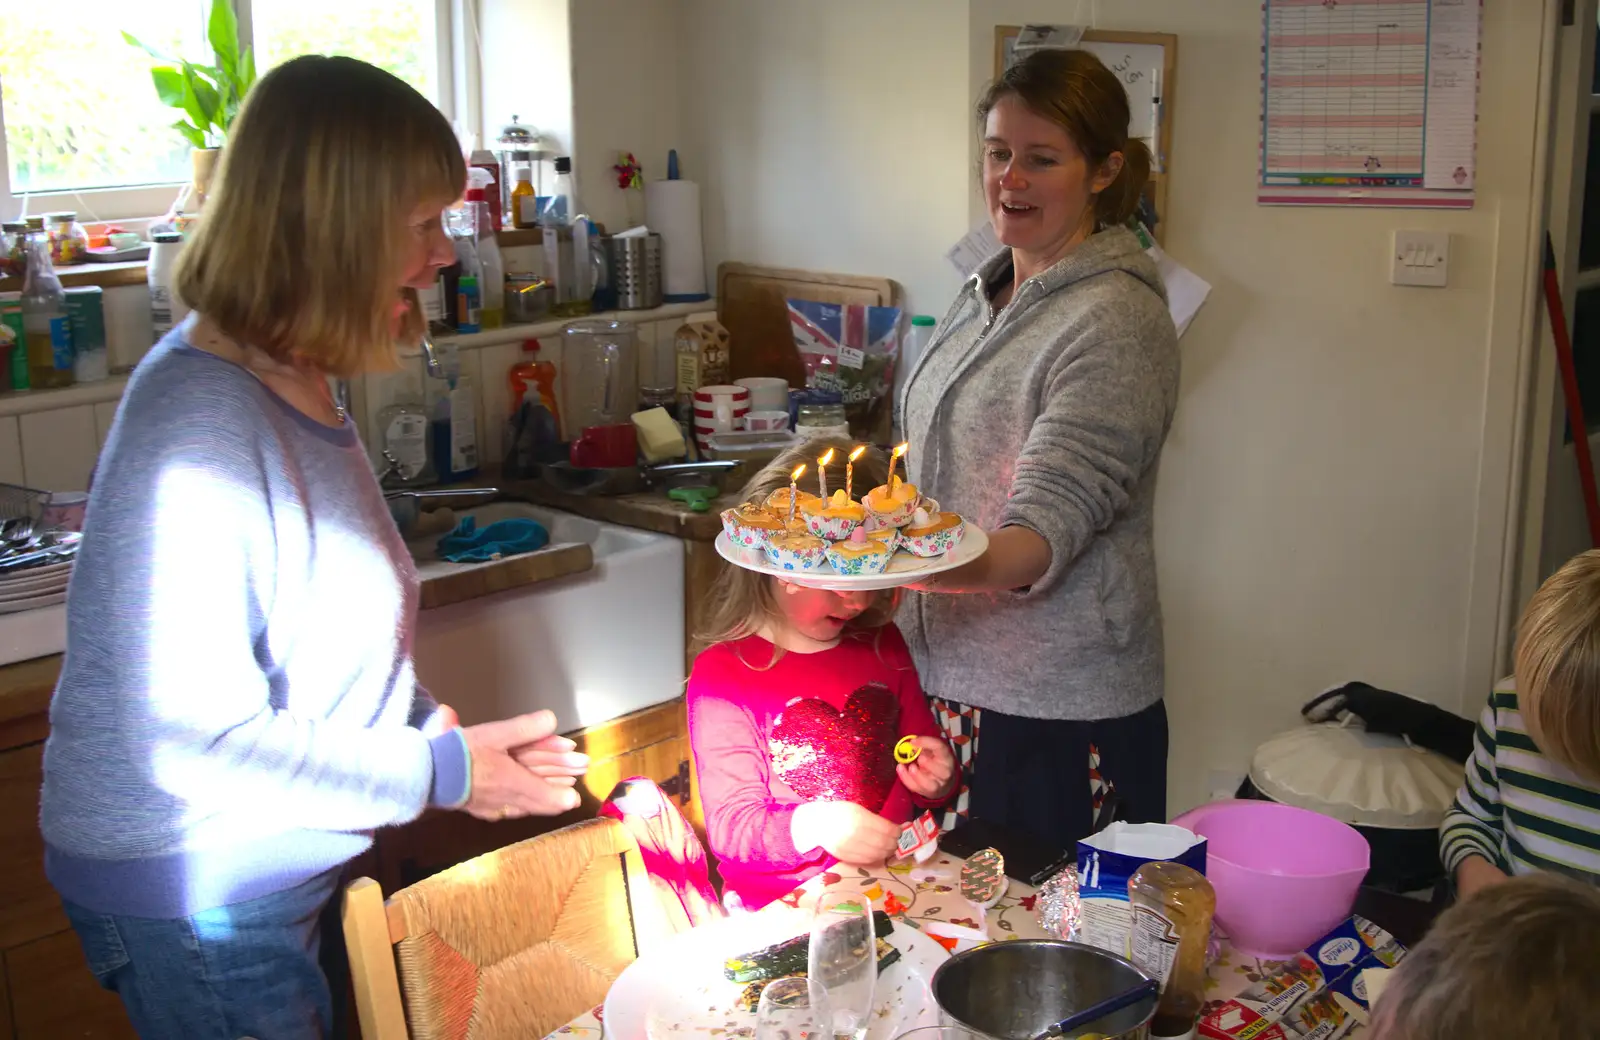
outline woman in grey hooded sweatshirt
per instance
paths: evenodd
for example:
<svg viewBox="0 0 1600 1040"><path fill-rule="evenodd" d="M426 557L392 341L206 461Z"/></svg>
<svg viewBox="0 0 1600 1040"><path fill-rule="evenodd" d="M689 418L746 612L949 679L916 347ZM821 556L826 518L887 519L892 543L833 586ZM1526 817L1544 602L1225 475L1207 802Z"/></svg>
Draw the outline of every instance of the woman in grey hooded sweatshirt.
<svg viewBox="0 0 1600 1040"><path fill-rule="evenodd" d="M1163 693L1163 644L1153 545L1153 505L1157 466L1179 393L1177 339L1157 267L1126 226L1148 179L1151 156L1142 141L1128 137L1129 104L1118 78L1087 51L1045 50L1027 55L990 86L976 106L983 140L982 177L988 215L1004 250L988 260L963 288L908 379L903 398L910 477L921 490L989 531L989 552L965 567L942 574L908 598L899 618L938 716L960 750L966 776L955 810L1070 846L1116 807L1134 822L1165 819L1167 732Z"/></svg>

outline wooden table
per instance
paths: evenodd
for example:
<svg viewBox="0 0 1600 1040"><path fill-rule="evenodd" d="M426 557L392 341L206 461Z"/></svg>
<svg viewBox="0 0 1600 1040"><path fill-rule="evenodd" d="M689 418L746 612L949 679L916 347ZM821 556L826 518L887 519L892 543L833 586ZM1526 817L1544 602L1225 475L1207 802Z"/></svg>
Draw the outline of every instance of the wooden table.
<svg viewBox="0 0 1600 1040"><path fill-rule="evenodd" d="M866 870L841 866L808 882L780 901L794 907L824 891L864 892L877 908L914 927L921 921L938 921L985 931L992 941L1046 938L1034 912L1036 889L1013 879L998 905L983 912L959 895L956 886L961 861L941 852L925 865ZM1240 955L1223 941L1220 957L1210 968L1207 981L1207 1000L1220 1001L1244 992L1262 972L1262 961ZM595 1007L549 1035L545 1040L600 1040L602 1008ZM1358 1037L1366 1030L1359 1026L1349 1036ZM957 951L974 945L970 942L957 946Z"/></svg>

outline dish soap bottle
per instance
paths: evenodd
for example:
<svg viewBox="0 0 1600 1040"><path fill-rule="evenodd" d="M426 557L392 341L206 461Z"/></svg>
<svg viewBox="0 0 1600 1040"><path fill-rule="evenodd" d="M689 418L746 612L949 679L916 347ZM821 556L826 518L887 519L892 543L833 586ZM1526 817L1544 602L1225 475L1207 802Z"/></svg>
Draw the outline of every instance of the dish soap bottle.
<svg viewBox="0 0 1600 1040"><path fill-rule="evenodd" d="M447 341L436 346L443 378L429 378L429 390L434 399L431 407L430 440L435 467L441 483L456 483L472 478L478 473L479 465L477 450L475 406L471 381L461 374L459 354L455 345Z"/></svg>
<svg viewBox="0 0 1600 1040"><path fill-rule="evenodd" d="M468 221L471 225L474 244L474 250L480 269L479 293L481 306L479 323L480 329L495 329L503 326L504 312L504 268L489 208L488 200L494 180L487 170L473 166L469 171L469 187L465 195Z"/></svg>
<svg viewBox="0 0 1600 1040"><path fill-rule="evenodd" d="M1159 861L1143 864L1128 880L1128 890L1131 915L1130 960L1163 983L1157 1010L1149 1028L1152 1039L1195 1038L1197 1022L1204 1002L1207 951L1216 903L1215 891L1209 881L1195 869L1175 862Z"/></svg>
<svg viewBox="0 0 1600 1040"><path fill-rule="evenodd" d="M380 411L377 418L378 444L386 457L379 464L380 471L386 471L385 486L402 487L416 487L436 482L436 473L430 457L428 414L422 399L419 373L413 370L404 373L396 379L401 383L394 403Z"/></svg>

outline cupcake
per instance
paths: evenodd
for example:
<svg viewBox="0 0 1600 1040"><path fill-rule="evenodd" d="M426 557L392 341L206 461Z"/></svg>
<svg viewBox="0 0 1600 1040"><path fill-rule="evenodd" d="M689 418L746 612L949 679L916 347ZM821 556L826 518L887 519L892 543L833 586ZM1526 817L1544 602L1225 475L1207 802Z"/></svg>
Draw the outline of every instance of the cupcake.
<svg viewBox="0 0 1600 1040"><path fill-rule="evenodd" d="M842 489L837 491L827 500L818 499L800 504L800 512L804 515L807 527L811 534L832 541L844 540L866 519L867 513L863 506L847 497Z"/></svg>
<svg viewBox="0 0 1600 1040"><path fill-rule="evenodd" d="M869 530L863 529L869 539L878 541L885 545L892 553L900 547L902 540L900 529L889 527L880 528L876 530Z"/></svg>
<svg viewBox="0 0 1600 1040"><path fill-rule="evenodd" d="M784 518L758 506L746 504L722 511L721 518L725 531L731 544L749 549L762 549L772 534L782 532L784 528Z"/></svg>
<svg viewBox="0 0 1600 1040"><path fill-rule="evenodd" d="M958 514L942 512L932 512L919 508L914 512L909 522L900 532L903 547L914 555L925 558L939 556L953 550L960 541L964 531L964 522Z"/></svg>
<svg viewBox="0 0 1600 1040"><path fill-rule="evenodd" d="M781 516L787 516L790 506L791 489L786 486L772 491L765 500L764 505L767 510ZM819 496L796 490L794 497L797 511L809 502L820 502Z"/></svg>
<svg viewBox="0 0 1600 1040"><path fill-rule="evenodd" d="M869 491L863 501L866 509L877 522L876 527L902 527L908 522L920 504L920 493L917 487L895 477L891 484L881 485Z"/></svg>
<svg viewBox="0 0 1600 1040"><path fill-rule="evenodd" d="M893 555L894 549L857 528L847 540L834 543L827 548L826 557L840 575L865 576L881 574L887 567Z"/></svg>
<svg viewBox="0 0 1600 1040"><path fill-rule="evenodd" d="M766 555L773 566L788 571L808 571L818 568L827 558L827 541L808 533L784 531L769 536L765 549Z"/></svg>

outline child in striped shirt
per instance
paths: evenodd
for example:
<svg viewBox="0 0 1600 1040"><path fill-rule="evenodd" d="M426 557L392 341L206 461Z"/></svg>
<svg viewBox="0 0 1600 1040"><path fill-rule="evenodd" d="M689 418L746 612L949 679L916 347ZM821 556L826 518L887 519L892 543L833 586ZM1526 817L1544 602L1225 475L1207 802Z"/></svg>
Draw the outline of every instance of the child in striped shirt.
<svg viewBox="0 0 1600 1040"><path fill-rule="evenodd" d="M1519 620L1513 682L1496 687L1481 717L1463 783L1441 828L1441 858L1463 899L1510 876L1550 870L1592 885L1600 885L1600 549L1574 557L1542 585Z"/></svg>

